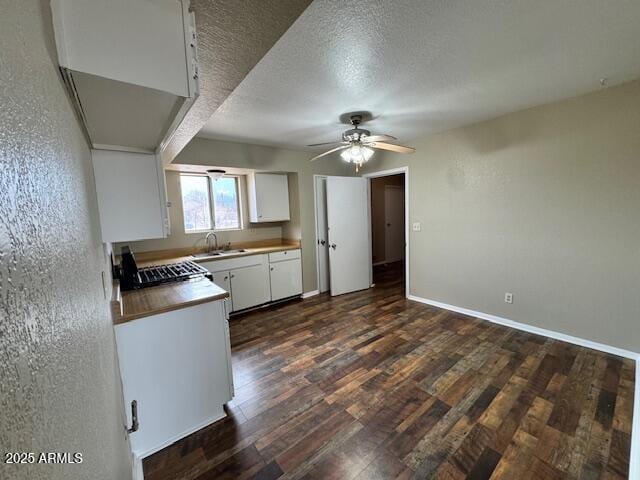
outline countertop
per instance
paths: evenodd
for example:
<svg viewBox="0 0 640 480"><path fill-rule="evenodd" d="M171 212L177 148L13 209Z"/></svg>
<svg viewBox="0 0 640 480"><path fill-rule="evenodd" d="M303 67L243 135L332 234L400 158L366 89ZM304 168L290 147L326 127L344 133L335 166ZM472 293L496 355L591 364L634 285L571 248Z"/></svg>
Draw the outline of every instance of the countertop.
<svg viewBox="0 0 640 480"><path fill-rule="evenodd" d="M228 292L214 284L209 279L204 278L190 281L172 283L136 290L121 292L118 280L114 281L113 288L112 305L113 321L115 325L141 318L204 303L223 299L229 296ZM242 249L246 251L214 256L193 258L191 254L203 252L203 249L179 249L149 252L135 253L136 260L138 267L152 266L185 261L204 262L297 249L301 248L299 241L293 241L276 239L272 240L233 245L232 249Z"/></svg>
<svg viewBox="0 0 640 480"><path fill-rule="evenodd" d="M234 249L242 249L246 251L242 252L237 252L220 255L215 255L204 257L193 257L192 254L198 253L202 253L204 249L181 249L152 252L135 253L136 260L138 267L143 267L174 263L185 261L192 261L199 263L232 258L290 250L301 249L300 241L289 241L283 240L278 243L267 244L263 242L254 242L251 244L240 244L231 246Z"/></svg>
<svg viewBox="0 0 640 480"><path fill-rule="evenodd" d="M209 302L225 299L229 296L227 292L206 278L179 282L123 292L119 292L119 282L114 282L114 300L112 300L113 312L113 323L117 325L133 320Z"/></svg>

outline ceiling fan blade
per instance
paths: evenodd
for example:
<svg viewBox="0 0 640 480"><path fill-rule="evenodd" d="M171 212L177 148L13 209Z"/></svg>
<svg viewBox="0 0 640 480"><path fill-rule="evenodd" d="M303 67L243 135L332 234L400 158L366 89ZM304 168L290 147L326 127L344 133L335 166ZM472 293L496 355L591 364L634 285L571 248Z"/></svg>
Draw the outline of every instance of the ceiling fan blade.
<svg viewBox="0 0 640 480"><path fill-rule="evenodd" d="M307 145L307 147L311 147L328 145L339 144L345 144L348 142L340 141L334 141L332 142L328 142L313 144Z"/></svg>
<svg viewBox="0 0 640 480"><path fill-rule="evenodd" d="M381 142L377 142L366 145L373 148L387 150L399 153L415 153L415 148L392 144Z"/></svg>
<svg viewBox="0 0 640 480"><path fill-rule="evenodd" d="M340 146L327 151L310 159L311 163L312 162L318 159L334 152L348 148L349 148L348 144L347 146Z"/></svg>
<svg viewBox="0 0 640 480"><path fill-rule="evenodd" d="M379 135L373 135L364 137L363 141L364 143L379 142L389 141L398 140L394 137L390 135L381 134Z"/></svg>

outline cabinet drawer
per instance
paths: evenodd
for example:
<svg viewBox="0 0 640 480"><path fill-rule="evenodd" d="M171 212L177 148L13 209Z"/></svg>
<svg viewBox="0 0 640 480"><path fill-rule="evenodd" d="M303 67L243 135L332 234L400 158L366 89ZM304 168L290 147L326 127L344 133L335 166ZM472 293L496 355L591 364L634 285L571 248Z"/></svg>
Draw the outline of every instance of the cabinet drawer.
<svg viewBox="0 0 640 480"><path fill-rule="evenodd" d="M233 258L224 258L224 256L218 257L219 259L202 262L196 262L211 272L218 272L225 271L257 265L262 265L266 263L266 255L249 255Z"/></svg>
<svg viewBox="0 0 640 480"><path fill-rule="evenodd" d="M301 258L301 252L300 248L295 250L285 250L285 251L269 253L269 262L271 263L288 260L297 259Z"/></svg>

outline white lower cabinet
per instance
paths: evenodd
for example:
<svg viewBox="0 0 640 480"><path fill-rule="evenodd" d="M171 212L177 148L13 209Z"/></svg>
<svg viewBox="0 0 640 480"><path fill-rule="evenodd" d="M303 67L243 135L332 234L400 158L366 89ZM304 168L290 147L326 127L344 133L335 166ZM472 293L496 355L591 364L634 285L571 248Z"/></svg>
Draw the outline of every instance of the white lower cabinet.
<svg viewBox="0 0 640 480"><path fill-rule="evenodd" d="M134 320L114 326L128 426L132 424L131 402L136 400L139 423L138 430L129 434L132 450L137 457L144 458L187 435L226 416L222 406L233 398L233 385L228 327L222 301L215 301Z"/></svg>
<svg viewBox="0 0 640 480"><path fill-rule="evenodd" d="M254 266L231 270L230 272L231 290L233 293L232 301L233 311L241 310L269 302L270 300L270 287L265 274L265 267L261 265Z"/></svg>
<svg viewBox="0 0 640 480"><path fill-rule="evenodd" d="M271 301L274 301L301 294L302 292L302 280L301 263L300 259L295 259L291 260L281 261L270 264Z"/></svg>
<svg viewBox="0 0 640 480"><path fill-rule="evenodd" d="M229 292L230 296L226 302L227 313L235 312L267 303L302 294L301 250L297 249L265 254L249 255L233 258L222 258L201 263L203 267L207 268L212 274L214 283Z"/></svg>

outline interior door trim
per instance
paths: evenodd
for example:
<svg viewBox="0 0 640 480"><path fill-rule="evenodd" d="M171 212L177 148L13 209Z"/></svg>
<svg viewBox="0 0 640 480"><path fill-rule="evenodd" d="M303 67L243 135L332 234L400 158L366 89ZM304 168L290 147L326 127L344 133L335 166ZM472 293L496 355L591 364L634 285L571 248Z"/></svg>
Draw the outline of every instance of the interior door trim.
<svg viewBox="0 0 640 480"><path fill-rule="evenodd" d="M411 263L410 252L410 237L409 212L410 208L409 197L409 191L410 179L408 166L367 173L361 176L369 179L368 184L368 191L369 199L368 203L369 215L369 235L370 247L372 250L371 215L371 179L374 178L400 174L404 174L405 206L405 287L405 295L408 299L410 295L410 267ZM373 271L370 265L370 279L372 284L373 278Z"/></svg>

